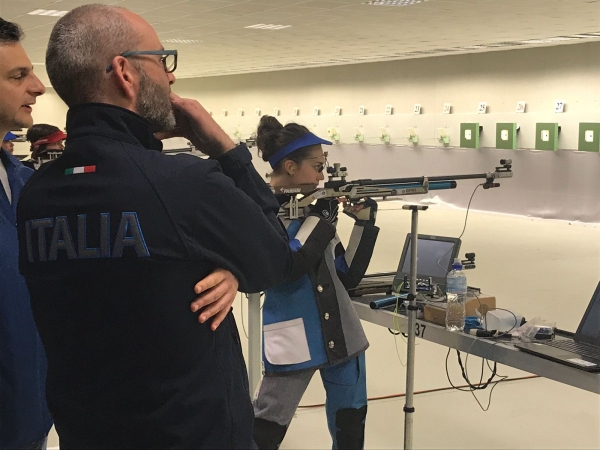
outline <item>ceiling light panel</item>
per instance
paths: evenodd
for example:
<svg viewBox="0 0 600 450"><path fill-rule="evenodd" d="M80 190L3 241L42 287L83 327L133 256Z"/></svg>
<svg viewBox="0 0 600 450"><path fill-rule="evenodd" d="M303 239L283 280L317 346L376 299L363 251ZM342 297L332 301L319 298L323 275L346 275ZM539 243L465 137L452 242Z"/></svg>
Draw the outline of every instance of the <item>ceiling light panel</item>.
<svg viewBox="0 0 600 450"><path fill-rule="evenodd" d="M191 44L193 44L201 42L199 40L189 39L168 39L163 41L163 42L168 43Z"/></svg>
<svg viewBox="0 0 600 450"><path fill-rule="evenodd" d="M251 29L272 30L277 30L291 27L291 25L284 25L264 24L254 24L256 25L247 26L243 28Z"/></svg>
<svg viewBox="0 0 600 450"><path fill-rule="evenodd" d="M404 6L408 6L421 3L428 1L429 0L372 0L374 1L369 1L365 3L366 5L379 6L397 6L399 7Z"/></svg>
<svg viewBox="0 0 600 450"><path fill-rule="evenodd" d="M574 40L581 39L576 37L570 37L560 36L558 37L553 37L541 39L536 39L526 40L520 41L520 43L525 44L540 44L556 42Z"/></svg>
<svg viewBox="0 0 600 450"><path fill-rule="evenodd" d="M26 14L30 15L49 16L57 17L61 17L67 14L68 12L69 11L53 10L37 9Z"/></svg>

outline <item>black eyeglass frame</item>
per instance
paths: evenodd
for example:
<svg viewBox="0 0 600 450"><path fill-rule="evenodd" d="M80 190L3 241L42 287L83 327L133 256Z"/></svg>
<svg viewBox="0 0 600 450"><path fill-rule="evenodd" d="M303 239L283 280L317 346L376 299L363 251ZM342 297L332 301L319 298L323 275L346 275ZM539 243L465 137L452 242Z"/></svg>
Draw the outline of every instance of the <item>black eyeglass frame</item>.
<svg viewBox="0 0 600 450"><path fill-rule="evenodd" d="M172 73L177 69L178 50L150 50L148 51L128 51L124 52L119 55L126 58L128 57L140 55L153 55L162 56L165 58L161 58L162 65L166 73ZM174 56L174 60L173 69L169 70L166 64L166 56ZM107 66L106 71L108 74L112 69L112 63Z"/></svg>
<svg viewBox="0 0 600 450"><path fill-rule="evenodd" d="M320 162L318 163L320 167L316 168L314 163L312 167L319 173L322 173L324 169L328 166L328 159L327 161L328 152L323 152L325 153L321 156L320 156L305 158L304 161L321 158L324 157L326 162L322 163Z"/></svg>

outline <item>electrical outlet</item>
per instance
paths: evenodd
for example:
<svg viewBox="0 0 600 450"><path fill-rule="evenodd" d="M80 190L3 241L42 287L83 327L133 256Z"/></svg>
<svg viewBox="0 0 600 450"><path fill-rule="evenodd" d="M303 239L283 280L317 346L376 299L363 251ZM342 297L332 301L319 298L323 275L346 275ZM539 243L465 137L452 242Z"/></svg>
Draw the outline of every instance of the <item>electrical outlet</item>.
<svg viewBox="0 0 600 450"><path fill-rule="evenodd" d="M208 110L209 115L212 116L213 116L213 114L212 110Z"/></svg>
<svg viewBox="0 0 600 450"><path fill-rule="evenodd" d="M487 110L487 103L485 102L480 102L478 108L478 114L485 114Z"/></svg>
<svg viewBox="0 0 600 450"><path fill-rule="evenodd" d="M421 105L419 104L415 104L414 107L413 114L417 115L421 114Z"/></svg>
<svg viewBox="0 0 600 450"><path fill-rule="evenodd" d="M449 114L451 113L451 109L452 107L450 103L445 103L443 107L443 114Z"/></svg>
<svg viewBox="0 0 600 450"><path fill-rule="evenodd" d="M556 100L555 103L554 113L563 113L564 111L565 106L565 102L562 100Z"/></svg>
<svg viewBox="0 0 600 450"><path fill-rule="evenodd" d="M320 107L315 106L313 109L313 114L314 116L318 116L320 111L319 108Z"/></svg>
<svg viewBox="0 0 600 450"><path fill-rule="evenodd" d="M273 114L275 117L279 116L280 110L277 108L275 108Z"/></svg>
<svg viewBox="0 0 600 450"><path fill-rule="evenodd" d="M261 114L261 110L259 108L255 108L255 114L256 116L260 116Z"/></svg>
<svg viewBox="0 0 600 450"><path fill-rule="evenodd" d="M244 113L243 109L239 108L241 109L238 109L238 114L239 116L243 116L244 114Z"/></svg>
<svg viewBox="0 0 600 450"><path fill-rule="evenodd" d="M340 106L336 106L334 110L334 115L336 116L340 116L341 114L341 108Z"/></svg>
<svg viewBox="0 0 600 450"><path fill-rule="evenodd" d="M298 116L299 114L299 109L298 107L294 107L292 113L293 116Z"/></svg>
<svg viewBox="0 0 600 450"><path fill-rule="evenodd" d="M526 102L524 101L520 101L517 103L516 112L517 113L525 113L526 107Z"/></svg>
<svg viewBox="0 0 600 450"><path fill-rule="evenodd" d="M227 116L227 111L226 109L222 109L222 114L223 116Z"/></svg>
<svg viewBox="0 0 600 450"><path fill-rule="evenodd" d="M385 112L386 115L392 115L393 113L393 106L391 105L386 105Z"/></svg>
<svg viewBox="0 0 600 450"><path fill-rule="evenodd" d="M365 115L365 108L362 104L361 106L359 106L358 114L361 115Z"/></svg>

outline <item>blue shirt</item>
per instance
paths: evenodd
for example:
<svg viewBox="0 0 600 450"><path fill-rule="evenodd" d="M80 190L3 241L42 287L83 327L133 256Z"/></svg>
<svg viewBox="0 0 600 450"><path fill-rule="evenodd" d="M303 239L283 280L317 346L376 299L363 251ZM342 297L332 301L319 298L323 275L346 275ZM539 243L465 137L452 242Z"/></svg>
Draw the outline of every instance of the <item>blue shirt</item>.
<svg viewBox="0 0 600 450"><path fill-rule="evenodd" d="M0 164L5 165L12 194L12 205L7 197L4 189L0 187L0 448L15 448L25 446L45 437L53 424L45 401L45 382L47 366L45 355L34 321L30 305L30 299L26 284L18 269L18 243L16 221L17 200L23 187L34 171L20 164L17 158L0 149Z"/></svg>

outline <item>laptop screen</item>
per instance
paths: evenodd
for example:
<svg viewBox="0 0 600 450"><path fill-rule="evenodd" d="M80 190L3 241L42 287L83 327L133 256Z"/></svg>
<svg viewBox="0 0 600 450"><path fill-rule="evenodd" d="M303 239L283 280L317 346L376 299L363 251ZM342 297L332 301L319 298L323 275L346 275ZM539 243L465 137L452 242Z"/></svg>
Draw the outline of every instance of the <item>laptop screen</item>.
<svg viewBox="0 0 600 450"><path fill-rule="evenodd" d="M418 243L417 278L427 278L432 277L434 283L445 285L445 279L447 274L451 269L452 263L457 256L460 249L461 241L456 238L426 235L418 235ZM412 247L411 242L411 235L408 233L405 243L397 273L394 282L394 290L397 291L405 275L410 276L410 264Z"/></svg>
<svg viewBox="0 0 600 450"><path fill-rule="evenodd" d="M600 283L599 283L587 309L583 317L576 334L575 339L581 341L600 347Z"/></svg>
<svg viewBox="0 0 600 450"><path fill-rule="evenodd" d="M451 259L453 252L454 242L442 241L423 239L418 239L418 251L417 272L419 277L447 277L448 269L451 265ZM411 244L409 243L407 251L407 257L405 258L401 269L403 273L410 273L410 266Z"/></svg>

